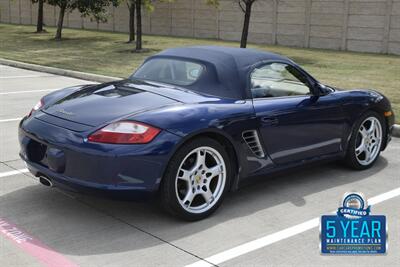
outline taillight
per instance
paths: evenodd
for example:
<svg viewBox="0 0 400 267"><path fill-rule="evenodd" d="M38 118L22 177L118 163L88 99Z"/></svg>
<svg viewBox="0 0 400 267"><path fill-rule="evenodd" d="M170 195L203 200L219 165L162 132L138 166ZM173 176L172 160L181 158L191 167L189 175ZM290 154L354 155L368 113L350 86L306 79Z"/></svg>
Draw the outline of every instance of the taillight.
<svg viewBox="0 0 400 267"><path fill-rule="evenodd" d="M157 135L161 130L157 128L141 123L130 121L120 121L108 125L92 134L88 137L88 141L93 142L101 143L120 144L143 144L151 142Z"/></svg>
<svg viewBox="0 0 400 267"><path fill-rule="evenodd" d="M33 112L37 111L38 110L44 106L44 103L42 99L41 99L31 110L28 116L31 116Z"/></svg>

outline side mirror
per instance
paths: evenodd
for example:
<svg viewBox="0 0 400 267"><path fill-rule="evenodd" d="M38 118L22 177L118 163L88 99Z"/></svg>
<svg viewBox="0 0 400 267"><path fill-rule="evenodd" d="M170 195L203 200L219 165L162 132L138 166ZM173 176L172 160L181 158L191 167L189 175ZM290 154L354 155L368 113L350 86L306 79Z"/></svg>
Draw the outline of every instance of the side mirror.
<svg viewBox="0 0 400 267"><path fill-rule="evenodd" d="M325 85L321 84L319 84L320 94L321 95L327 95L331 93L333 91L332 88L329 87Z"/></svg>
<svg viewBox="0 0 400 267"><path fill-rule="evenodd" d="M310 87L311 89L311 91L312 97L317 98L321 95L321 92L320 85L317 83L315 84Z"/></svg>
<svg viewBox="0 0 400 267"><path fill-rule="evenodd" d="M316 83L313 88L314 93L313 91L314 96L321 96L329 94L332 91L330 90L324 85L320 83Z"/></svg>

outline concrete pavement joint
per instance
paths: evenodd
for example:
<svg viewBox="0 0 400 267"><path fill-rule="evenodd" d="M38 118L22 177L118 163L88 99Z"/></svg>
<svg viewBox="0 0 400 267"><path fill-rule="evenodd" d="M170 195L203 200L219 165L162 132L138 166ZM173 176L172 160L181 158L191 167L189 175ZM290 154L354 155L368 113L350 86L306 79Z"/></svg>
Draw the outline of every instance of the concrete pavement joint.
<svg viewBox="0 0 400 267"><path fill-rule="evenodd" d="M22 159L20 158L15 158L17 159L13 159L2 161L0 161L0 163L1 163L5 164L11 162L19 161Z"/></svg>
<svg viewBox="0 0 400 267"><path fill-rule="evenodd" d="M218 265L212 263L207 261L207 260L191 252L172 243L139 227L131 223L125 221L103 210L93 206L83 201L68 194L66 194L62 191L61 191L56 188L58 192L59 192L68 197L96 211L112 218L115 220L127 225L130 227L135 229L160 241L181 251L196 258L201 262L206 262L209 266L213 266L218 267ZM10 175L21 174L22 174L30 178L31 178L35 179L30 175L29 176L28 170L22 169L17 169L10 165L4 162L0 162L2 163L8 167L14 170L15 171L7 172L8 173L13 173ZM2 176L0 172L0 177L5 177L6 175ZM7 173L2 173L5 174Z"/></svg>
<svg viewBox="0 0 400 267"><path fill-rule="evenodd" d="M57 252L44 244L39 240L20 228L16 225L0 217L0 233L6 238L13 242L21 249L26 253L34 257L45 266L61 266L78 267L78 265L72 262L67 258L63 255Z"/></svg>
<svg viewBox="0 0 400 267"><path fill-rule="evenodd" d="M206 258L206 261L199 261L189 265L184 267L209 267L215 264L219 264L244 255L259 249L264 248L268 246L297 235L318 227L320 222L320 217L316 217L304 222L287 228L282 230L259 238L221 252L214 255ZM378 195L369 199L368 198L368 203L372 206L383 202L396 197L400 196L400 187L387 192ZM329 213L334 213L334 211Z"/></svg>
<svg viewBox="0 0 400 267"><path fill-rule="evenodd" d="M93 206L87 203L76 198L74 198L75 200L84 205L93 209L122 223L128 225L128 226L137 230L158 240L181 251L198 259L199 259L199 263L200 262L206 263L208 267L209 266L219 267L218 265L208 261L208 260L197 255L191 252L172 243L168 241L137 226L113 215L103 210Z"/></svg>
<svg viewBox="0 0 400 267"><path fill-rule="evenodd" d="M78 205L82 205L84 204L79 204L79 202L69 201L67 200L70 199L75 199L75 200L87 202L88 205L92 205L95 207L97 206L98 209L103 210L106 212L108 212L112 215L119 217L121 220L126 221L132 223L136 226L136 225L151 233L161 237L176 245L183 247L184 249L188 249L189 251L197 254L204 258L208 259L208 255L212 255L216 253L220 250L229 249L229 247L235 244L241 245L240 244L240 242L246 242L247 241L241 237L243 237L241 233L240 233L236 235L232 234L232 239L227 239L226 241L222 241L222 244L214 243L216 244L207 243L207 241L203 241L208 239L208 233L212 234L216 232L217 229L219 233L220 231L221 233L221 229L216 228L215 231L213 226L210 230L208 229L203 228L201 223L200 225L201 227L197 228L197 224L194 225L194 229L197 232L202 233L199 235L186 235L186 234L182 236L179 232L180 232L179 228L176 230L179 234L176 236L172 227L168 225L172 223L170 222L166 224L170 227L161 227L161 230L160 227L159 222L158 222L154 225L150 223L147 217L150 217L151 220L154 215L151 211L150 216L147 216L150 214L146 214L146 213L142 216L140 214L136 214L132 220L131 219L126 217L121 215L127 214L129 210L129 208L126 212L124 211L120 214L112 212L116 209L109 209L108 205L104 206L93 205L95 204L90 200L88 200L79 196L79 195L72 193L68 193L68 191L63 191L57 188L54 189L58 190L52 193L58 194L57 193L57 192L62 194L58 197L64 196L68 196L70 198L66 198L65 201L69 207L73 205L73 203L77 203ZM161 251L162 247L164 247L164 249L172 248L172 252L165 255L164 254L165 260L166 261L161 262L161 264L165 264L169 262L169 260L174 261L174 258L178 261L180 257L185 255L189 255L185 261L185 262L190 263L200 260L197 258L191 258L193 257L188 254L184 253L177 253L181 251L181 250L174 249L171 245L172 244L168 245L163 242L160 242L147 234L141 234L137 231L131 226L126 226L126 228L122 227L124 229L121 234L127 233L136 232L135 236L139 235L138 245L131 247L134 249L129 249L129 253L125 256L124 257L125 253L121 253L123 255L122 258L127 260L128 262L131 256L131 255L135 255L142 252L140 251L144 248L144 251L155 248L156 253L158 252L156 251ZM262 205L264 203L262 202L261 202L258 207L258 197L259 196L265 191L256 191L255 194L257 202L250 203L252 204L256 204L253 206L255 206L254 210L250 210L251 217L247 213L243 215L244 216L248 216L248 218L246 218L247 224L250 222L250 224L257 224L259 221L260 216L264 216L264 210L265 210L270 213L269 209L270 209L275 212L275 208L280 204L278 203L282 203L281 200L285 200L283 196L282 199L276 199L276 203L274 200L271 205L266 206ZM116 253L120 258L121 256L122 255L118 255L120 252L124 252L126 250L118 249L114 249L114 247L113 243L108 244L110 245L107 244L110 249L104 250L102 249L97 251L96 248L91 248L87 250L89 251L84 251L85 253L79 253L79 257L79 261L81 256L82 255L86 257L81 260L85 262L88 261L88 263L97 261L97 256L93 257L94 254L91 252L100 252L95 254L97 255L101 255L98 253L102 253L102 257L100 257L108 260L108 259L112 259ZM307 205L305 207L306 212L308 212L308 207L309 203L307 203L308 199L306 199L306 196L312 195L316 195L320 193L320 188L324 188L325 189L328 185L325 185L325 182L328 183L328 181L322 180L321 184L321 187L315 188L319 190L313 190L311 191L303 189L302 190L301 186L299 191L296 188L296 192L300 192L298 194L296 193L296 198L302 198L302 201L307 200L303 205ZM271 261L273 261L273 259L268 259L269 257L270 252L275 250L276 249L274 248L283 250L282 245L283 245L287 242L293 242L293 240L297 240L298 236L293 238L287 239L289 241L284 241L277 243L272 246L262 249L259 251L261 254L265 254L266 259L262 258L263 261L264 259L264 265L265 263L265 262L269 262L271 265ZM13 146L13 151L10 151L13 153L8 153L8 151L4 154L5 156L2 162L6 162L16 168L20 169L25 168L22 164L22 160L21 162L16 162L21 159L16 159L12 160L11 158L15 158L18 154L17 150L17 146ZM390 178L389 182L392 181L394 177L392 174L392 171L395 171L398 161L396 159L394 163L395 165L393 165L392 159L393 153L395 158L396 158L396 151L391 150L388 152L392 152L388 155L391 157L386 157L386 158L389 163L390 168L389 169L389 173L387 174L386 172L378 174L378 178L387 178L386 175L393 176L393 177ZM33 183L28 183L28 181L24 181L24 176L20 175L18 175L13 177L9 177L9 179L1 179L4 181L11 181L15 179L13 178L17 178L14 180L18 180L18 184L14 184L10 183L11 187L17 185L18 187L28 185L32 186ZM366 176L362 175L356 175L353 177L351 174L351 178L355 178L354 179L354 181L358 181L359 178L366 179L366 181L363 181L363 184L366 184L366 187L370 188L369 184L370 182L374 185L375 181L374 178L369 179L369 175L372 175L372 177L376 177L371 173L375 174L375 172L368 173L367 171ZM74 253L77 249L81 249L83 250L84 246L80 247L82 246L77 242L77 244L73 243L71 244L74 248L69 247L69 245L66 247L61 247L64 248L59 250L63 251L67 251L66 255L73 255L78 254L78 253ZM390 184L386 184L385 186L380 188L380 189L375 187L375 186L371 186L371 190L372 188L375 189L371 191L375 192L371 195L374 195L380 192L384 192L388 190L388 187L391 187ZM239 211L235 211L235 216L230 216L232 215L228 212L229 217L228 217L229 220L234 222L233 226L236 227L236 221L237 215L238 215L242 216L242 212L239 208ZM242 263L247 261L250 257L252 261L253 260L257 257L254 257L253 253L248 254L248 256L239 257L237 260ZM272 228L264 229L264 230L266 234L271 233L273 233L280 230L278 225L274 225L270 227ZM254 234L253 238L257 238L264 235L259 231L259 227L251 227L253 228L255 233ZM343 187L344 188L346 187L348 182L347 183L347 180L345 184L340 182L336 183L335 183L331 186L336 190L335 188ZM217 218L217 223L218 223L216 227L220 227L219 225L222 225L226 223L227 219L223 217L222 216L222 220L218 219ZM315 213L314 216L310 216L306 214L301 218L303 219L298 218L300 223L301 222L307 219L315 217ZM391 205L400 199L400 198L399 198L388 201L386 205L381 205L385 207ZM97 214L97 212L91 212L89 211L91 210L93 211L93 209L88 209L90 210L86 211L94 214L96 215L90 216L90 218L97 218L97 216L101 216L98 214L104 214L104 212ZM292 206L294 203L296 206L301 203L296 199L292 200L294 202L289 202L288 206ZM0 128L2 126L13 127L18 124L14 123L10 123L8 124L0 124ZM10 201L10 204L15 205L17 206L15 207L19 207L19 203L13 203L15 202L9 199L11 198L5 198L6 202ZM23 217L19 218L19 212L14 219L12 218L15 222L15 218L22 221L25 222L27 217ZM35 181L35 184L38 184L37 179L33 178L31 174L27 173L23 175L25 175ZM153 245L149 246L142 246L142 239L144 239L145 240L144 242L146 243L148 242ZM308 236L311 235L315 236L314 235L315 230L311 231L308 231L308 232L304 234ZM54 236L52 233L50 237L52 241L53 239L58 240L61 238L58 236ZM12 194L18 196L18 199L21 199L18 194L19 191L9 190L12 191ZM192 239L194 243L195 241L195 245L194 247L190 246L187 245L187 242L191 242ZM74 211L73 214L74 216L78 216L80 211L79 210L79 206L78 207L77 211ZM152 261L147 258L145 258L145 266L146 264L151 264ZM292 190L294 186L298 186L295 182L295 185L285 188L287 190ZM37 212L41 214L47 211L43 208L42 208ZM145 217L143 218L147 220L138 219L140 220L138 221L137 222L136 216ZM395 144L399 144L398 143L400 139L394 138L393 139L395 140L393 140ZM64 78L65 82L66 83L70 83L72 79L70 79ZM73 217L76 218L76 223L80 223L81 221L79 217ZM38 238L39 237L43 238L44 237L43 233L39 232ZM42 222L38 221L38 224L32 224L32 227L36 227L40 223ZM95 236L91 234L90 233L90 238L94 238L95 241L97 241ZM385 167L387 163L385 161L384 164L379 165L383 168ZM26 79L21 79L21 83L26 83ZM309 202L312 203L314 199L311 196ZM41 191L49 191L49 189L45 188L43 190L43 187ZM173 257L175 253L177 255L181 254L181 256L177 257ZM35 190L39 190L40 185L37 185ZM116 224L121 228L121 226L122 225L115 221ZM341 172L340 175L345 175L348 173ZM146 237L150 237L150 241L146 241ZM20 70L16 69L15 69L11 71L17 72ZM27 200L31 200L35 198L33 198L27 197ZM238 222L239 223L238 228L240 227L241 222L239 219ZM224 232L226 226L223 226L222 232ZM87 206L87 205L83 206L80 206L80 210L81 209ZM394 184L398 184L397 183L398 180L394 180ZM155 258L158 258L162 257L164 256L160 255ZM207 250L204 252L203 248L204 246ZM294 261L298 260L298 258L293 258ZM232 263L230 262L226 263L224 264L226 265ZM51 88L50 86L46 86L45 88ZM245 229L243 231L249 231L251 230ZM52 223L54 218L49 221ZM23 198L21 198L25 200L25 193ZM242 207L248 209L248 207L246 206ZM159 245L154 245L153 246L154 242ZM25 90L29 90L32 88L28 88ZM12 137L16 137L15 133ZM264 201L264 197L263 195L262 201ZM189 225L189 229L193 227ZM157 249L160 245L161 249ZM378 173L380 172L380 168L377 172ZM162 223L161 226L164 226L164 223ZM80 229L79 226L75 229ZM329 190L331 188L329 183ZM161 220L162 222L162 216L160 216ZM270 188L266 191L269 192ZM108 213L106 216L109 218ZM64 77L58 77L62 79ZM7 170L7 167L3 169ZM281 186L281 183L277 184ZM43 192L43 196L45 193L47 192ZM65 199L63 198L59 198L63 200ZM100 223L98 226L102 226ZM180 240L177 243L176 240ZM181 241L185 241L182 244ZM137 248L141 248L138 251ZM183 262L180 259L179 262ZM206 264L208 264L202 261L200 261ZM8 191L7 189L7 195L9 192ZM22 190L21 194L25 192L23 192ZM209 223L206 223L206 227L207 225ZM15 114L19 114L17 113L12 113ZM397 150L397 147L394 148ZM287 222L290 223L290 220ZM262 221L259 223L262 224ZM1 260L0 260L1 263L3 261ZM224 265L222 262L221 265ZM2 67L0 64L0 68ZM10 188L12 189L14 188L12 187ZM48 192L46 193L50 193L52 192ZM153 227L157 227L156 229ZM42 80L46 81L45 79ZM14 129L13 132L15 132ZM5 188L8 189L10 189L9 188ZM286 191L283 192L286 193ZM237 207L234 208L237 209ZM31 221L32 220L28 221L31 222ZM283 225L279 226L282 227L282 226ZM83 227L82 230L84 230ZM249 239L252 240L252 238ZM235 242L239 242L239 243L237 243ZM85 258L88 257L88 259ZM292 191L287 191L290 192ZM253 191L252 194L253 196ZM168 232L165 231L167 230ZM245 259L246 261L243 260ZM8 264L3 264L6 265Z"/></svg>
<svg viewBox="0 0 400 267"><path fill-rule="evenodd" d="M5 162L7 161L0 161L0 163L1 163L10 168L14 170L15 171L20 171L20 169L18 169L6 163L9 161ZM29 171L25 172L21 172L21 174L25 176L35 180L35 178L31 175Z"/></svg>

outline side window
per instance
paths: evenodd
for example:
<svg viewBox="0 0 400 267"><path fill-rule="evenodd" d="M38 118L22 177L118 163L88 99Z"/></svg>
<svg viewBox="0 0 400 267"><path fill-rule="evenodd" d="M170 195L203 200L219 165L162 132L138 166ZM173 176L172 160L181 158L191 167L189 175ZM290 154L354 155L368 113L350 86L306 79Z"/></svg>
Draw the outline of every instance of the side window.
<svg viewBox="0 0 400 267"><path fill-rule="evenodd" d="M251 90L253 98L280 97L302 95L306 95L310 94L310 89L306 84L302 75L298 71L298 70L291 66L283 63L269 63L271 64L264 65L257 68L251 73Z"/></svg>
<svg viewBox="0 0 400 267"><path fill-rule="evenodd" d="M161 58L156 58L148 61L141 66L132 76L136 78L167 83L181 86L185 86L190 85L197 81L200 77L204 70L204 67L201 65L193 62L180 60Z"/></svg>

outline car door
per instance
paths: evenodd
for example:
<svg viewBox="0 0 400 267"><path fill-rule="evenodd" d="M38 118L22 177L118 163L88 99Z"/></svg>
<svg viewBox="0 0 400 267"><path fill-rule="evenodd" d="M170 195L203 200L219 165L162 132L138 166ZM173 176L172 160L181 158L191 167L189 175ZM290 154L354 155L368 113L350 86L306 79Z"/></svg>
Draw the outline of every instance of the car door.
<svg viewBox="0 0 400 267"><path fill-rule="evenodd" d="M342 151L341 141L344 123L344 116L338 99L335 94L315 95L312 88L309 84L310 79L294 65L284 63L275 62L262 65L254 69L250 75L251 83L251 90L256 117L259 122L261 138L268 153L275 164L288 164L324 155L333 154Z"/></svg>

